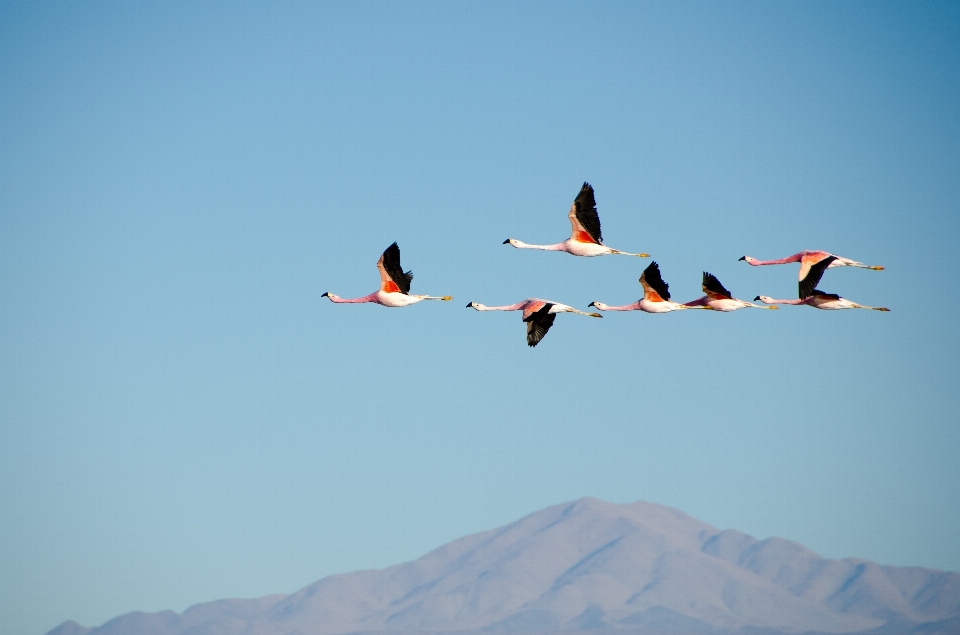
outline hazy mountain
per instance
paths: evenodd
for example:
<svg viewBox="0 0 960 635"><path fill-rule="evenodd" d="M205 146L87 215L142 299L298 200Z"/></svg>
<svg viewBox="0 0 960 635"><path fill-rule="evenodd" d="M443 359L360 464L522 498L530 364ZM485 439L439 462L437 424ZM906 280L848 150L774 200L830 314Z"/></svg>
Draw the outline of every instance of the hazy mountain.
<svg viewBox="0 0 960 635"><path fill-rule="evenodd" d="M775 538L760 541L734 530L721 531L671 508L642 502L621 506L589 498L545 509L504 527L456 540L412 562L385 569L329 576L289 596L271 596L254 600L225 600L197 605L182 613L129 613L90 630L68 621L47 635L311 635L389 631L411 633L502 631L512 633L613 630L642 634L719 634L842 633L953 635L960 632L960 574L920 568L882 566L860 559L828 560L793 542Z"/></svg>

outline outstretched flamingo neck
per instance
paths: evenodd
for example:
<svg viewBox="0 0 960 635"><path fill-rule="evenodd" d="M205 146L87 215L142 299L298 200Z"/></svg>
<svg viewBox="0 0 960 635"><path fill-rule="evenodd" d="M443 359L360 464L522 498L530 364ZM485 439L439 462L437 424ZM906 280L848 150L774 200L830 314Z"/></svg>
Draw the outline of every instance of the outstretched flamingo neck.
<svg viewBox="0 0 960 635"><path fill-rule="evenodd" d="M594 304L598 308L604 311L627 311L640 310L640 301L627 305L619 306L610 306L603 304Z"/></svg>
<svg viewBox="0 0 960 635"><path fill-rule="evenodd" d="M811 296L805 299L794 299L788 300L774 299L770 298L763 301L767 304L773 304L796 305L802 305L809 304L814 296Z"/></svg>
<svg viewBox="0 0 960 635"><path fill-rule="evenodd" d="M377 291L366 296L360 297L361 298L347 299L341 298L332 294L327 294L327 296L332 302L337 303L380 303L377 293Z"/></svg>
<svg viewBox="0 0 960 635"><path fill-rule="evenodd" d="M804 257L804 251L790 256L775 260L766 260L766 261L750 258L745 260L752 266L772 265L785 264L794 262L798 262Z"/></svg>
<svg viewBox="0 0 960 635"><path fill-rule="evenodd" d="M509 243L515 248L524 249L534 249L552 251L568 251L566 243L567 241L551 245L542 245L526 244L516 239Z"/></svg>
<svg viewBox="0 0 960 635"><path fill-rule="evenodd" d="M512 305L500 306L488 306L477 304L472 307L479 311L510 311L523 309L527 304L526 300Z"/></svg>

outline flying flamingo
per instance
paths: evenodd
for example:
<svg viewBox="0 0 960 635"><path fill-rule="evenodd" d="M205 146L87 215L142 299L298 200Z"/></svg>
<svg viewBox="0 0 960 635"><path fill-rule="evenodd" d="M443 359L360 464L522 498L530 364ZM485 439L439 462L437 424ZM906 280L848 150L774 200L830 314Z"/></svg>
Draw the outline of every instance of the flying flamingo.
<svg viewBox="0 0 960 635"><path fill-rule="evenodd" d="M705 296L691 302L685 303L687 307L703 306L716 311L729 312L744 308L778 309L778 306L761 306L741 300L733 298L731 293L726 289L714 275L707 272L703 272L702 286Z"/></svg>
<svg viewBox="0 0 960 635"><path fill-rule="evenodd" d="M686 309L708 309L708 306L696 306L681 304L670 301L669 285L663 281L657 262L652 262L644 271L639 280L644 289L644 298L632 304L624 306L611 306L598 302L593 302L589 305L603 311L626 311L639 310L650 313L663 313Z"/></svg>
<svg viewBox="0 0 960 635"><path fill-rule="evenodd" d="M523 310L523 320L527 325L527 342L529 347L535 347L546 334L553 324L557 314L563 312L570 312L593 317L602 318L600 314L583 312L569 306L541 299L531 298L512 305L490 307L474 302L469 303L465 308L473 308L478 311L506 311Z"/></svg>
<svg viewBox="0 0 960 635"><path fill-rule="evenodd" d="M377 267L380 273L381 283L379 290L366 296L353 299L345 299L328 292L321 295L336 303L374 303L389 307L405 307L419 302L423 300L439 300L448 301L453 298L449 296L438 297L425 295L410 295L409 290L413 275L411 271L403 272L400 263L400 253L398 245L395 241L383 253L377 263Z"/></svg>
<svg viewBox="0 0 960 635"><path fill-rule="evenodd" d="M647 253L633 254L613 249L603 245L600 220L597 211L593 187L586 181L571 207L568 217L572 227L571 237L563 242L551 245L537 245L527 244L512 238L505 240L503 244L509 244L516 248L555 251L563 251L576 256L593 257L614 254L643 257L650 257Z"/></svg>
<svg viewBox="0 0 960 635"><path fill-rule="evenodd" d="M800 283L800 297L805 298L814 290L816 283L804 285L804 280L807 276L811 268L829 258L833 259L823 269L848 266L878 270L884 270L883 266L871 266L826 252L820 251L803 251L796 254L777 260L761 261L749 256L743 256L738 260L745 261L751 265L755 266L785 264L795 262L801 263L798 279Z"/></svg>
<svg viewBox="0 0 960 635"><path fill-rule="evenodd" d="M889 308L864 306L853 302L835 294L830 294L817 290L813 290L809 296L805 298L794 300L783 300L773 299L767 296L757 296L754 301L760 301L768 304L807 305L818 309L829 310L854 309L869 309L887 312L891 310Z"/></svg>

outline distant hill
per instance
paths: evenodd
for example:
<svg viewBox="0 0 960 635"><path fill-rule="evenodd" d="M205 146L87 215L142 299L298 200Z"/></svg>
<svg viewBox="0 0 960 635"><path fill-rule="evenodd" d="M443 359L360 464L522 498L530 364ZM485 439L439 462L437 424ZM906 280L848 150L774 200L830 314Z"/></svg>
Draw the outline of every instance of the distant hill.
<svg viewBox="0 0 960 635"><path fill-rule="evenodd" d="M224 600L196 605L183 613L129 613L90 630L68 621L47 635L323 635L384 632L466 634L491 631L518 634L613 631L643 635L778 635L790 633L857 633L873 635L955 635L960 633L960 574L921 568L882 566L860 559L828 560L794 542L773 538L761 541L734 530L721 531L671 508L644 502L622 505L587 498L541 510L506 526L456 540L416 560L382 570L361 571L324 578L295 593L250 600Z"/></svg>

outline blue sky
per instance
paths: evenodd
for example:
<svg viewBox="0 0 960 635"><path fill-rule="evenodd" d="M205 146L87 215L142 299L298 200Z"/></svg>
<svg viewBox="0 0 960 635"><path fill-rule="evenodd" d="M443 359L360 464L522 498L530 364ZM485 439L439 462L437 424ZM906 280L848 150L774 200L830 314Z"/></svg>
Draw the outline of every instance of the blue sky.
<svg viewBox="0 0 960 635"><path fill-rule="evenodd" d="M551 504L589 495L616 502L646 500L673 506L721 528L797 540L824 555L960 570L960 343L954 251L960 231L960 13L957 3L484 3L284 3L2 4L0 15L0 632L41 633L69 618L91 626L130 610L182 609L198 601L289 592L331 573L396 564L460 536L499 525ZM521 251L500 244L508 237L548 244L568 237L567 209L585 179L594 184L606 242L617 249L651 252L680 302L698 297L701 271L712 271L737 297L794 297L797 266L752 268L738 257L776 258L813 248L888 267L886 271L832 270L819 287L892 312L829 312L800 307L732 313L612 314L601 321L562 315L540 346L528 350L519 314L476 314L465 303L508 304L533 295L585 308L593 300L622 305L641 297L637 279L646 261ZM456 300L402 309L331 305L322 291L353 298L376 290L376 258L396 239L416 293L451 294Z"/></svg>

